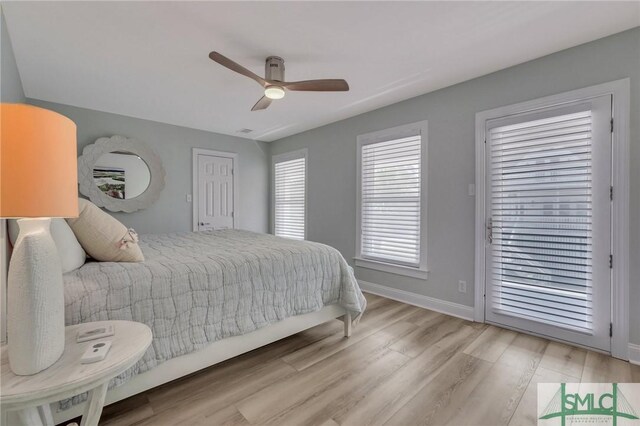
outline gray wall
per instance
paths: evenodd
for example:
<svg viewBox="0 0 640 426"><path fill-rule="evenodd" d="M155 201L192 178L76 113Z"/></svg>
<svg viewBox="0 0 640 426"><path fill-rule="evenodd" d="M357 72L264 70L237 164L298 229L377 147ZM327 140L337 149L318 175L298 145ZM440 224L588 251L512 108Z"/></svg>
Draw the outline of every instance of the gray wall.
<svg viewBox="0 0 640 426"><path fill-rule="evenodd" d="M76 123L78 131L78 156L86 144L90 144L100 137L111 136L116 134L138 139L148 144L161 157L166 173L166 185L157 201L147 209L132 213L114 213L112 214L127 226L135 228L139 233L162 233L174 231L192 231L192 204L186 202L186 194L192 193L192 148L197 147L238 153L237 177L239 185L239 204L237 211L240 228L266 233L268 226L268 148L265 143L208 132L66 105L28 99L29 103L56 111L68 117Z"/></svg>
<svg viewBox="0 0 640 426"><path fill-rule="evenodd" d="M0 76L0 101L10 103L17 103L24 102L25 98L13 51L4 16L0 8L0 57L1 61Z"/></svg>
<svg viewBox="0 0 640 426"><path fill-rule="evenodd" d="M475 180L474 126L476 112L627 77L631 78L631 321L631 341L640 343L640 122L640 27L625 32L573 48L485 76L274 142L270 146L272 155L308 147L308 239L335 246L351 264L355 254L356 220L356 135L425 119L429 120L428 161L428 263L430 274L426 281L356 267L356 274L359 279L473 307L475 199L467 195L468 185ZM458 293L457 280L465 280L469 284L467 294Z"/></svg>

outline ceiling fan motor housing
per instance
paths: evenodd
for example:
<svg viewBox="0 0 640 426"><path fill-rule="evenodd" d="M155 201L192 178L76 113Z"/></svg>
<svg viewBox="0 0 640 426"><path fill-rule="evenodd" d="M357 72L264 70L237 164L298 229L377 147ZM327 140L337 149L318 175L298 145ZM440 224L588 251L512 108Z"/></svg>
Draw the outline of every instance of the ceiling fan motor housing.
<svg viewBox="0 0 640 426"><path fill-rule="evenodd" d="M281 57L275 56L270 56L266 59L265 68L265 80L285 81L285 70L284 61Z"/></svg>

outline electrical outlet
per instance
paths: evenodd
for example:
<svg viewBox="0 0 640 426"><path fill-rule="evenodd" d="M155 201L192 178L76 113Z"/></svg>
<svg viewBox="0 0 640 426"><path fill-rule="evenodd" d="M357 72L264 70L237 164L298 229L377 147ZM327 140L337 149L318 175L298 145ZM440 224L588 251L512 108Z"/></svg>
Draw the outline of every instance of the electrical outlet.
<svg viewBox="0 0 640 426"><path fill-rule="evenodd" d="M190 203L191 201L192 203L192 195L190 194L186 194L186 202Z"/></svg>
<svg viewBox="0 0 640 426"><path fill-rule="evenodd" d="M460 280L458 283L458 291L461 293L466 293L467 289L467 282L465 281Z"/></svg>
<svg viewBox="0 0 640 426"><path fill-rule="evenodd" d="M475 196L476 193L475 188L475 184L469 184L468 187L468 195L471 196Z"/></svg>

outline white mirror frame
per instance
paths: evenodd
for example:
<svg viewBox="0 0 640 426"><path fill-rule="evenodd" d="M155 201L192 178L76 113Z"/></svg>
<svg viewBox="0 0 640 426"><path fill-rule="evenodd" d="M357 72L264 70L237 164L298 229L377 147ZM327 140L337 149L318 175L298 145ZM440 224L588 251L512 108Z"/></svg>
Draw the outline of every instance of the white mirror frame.
<svg viewBox="0 0 640 426"><path fill-rule="evenodd" d="M111 137L103 137L98 139L92 144L85 146L81 155L78 159L78 180L80 193L88 197L94 204L113 212L132 212L146 208L156 201L165 185L165 172L160 159L147 145L135 139L115 135ZM110 153L115 151L127 151L139 156L148 166L150 173L150 180L149 185L143 193L133 198L127 199L119 199L113 198L104 193L94 184L93 169L97 161L103 154Z"/></svg>

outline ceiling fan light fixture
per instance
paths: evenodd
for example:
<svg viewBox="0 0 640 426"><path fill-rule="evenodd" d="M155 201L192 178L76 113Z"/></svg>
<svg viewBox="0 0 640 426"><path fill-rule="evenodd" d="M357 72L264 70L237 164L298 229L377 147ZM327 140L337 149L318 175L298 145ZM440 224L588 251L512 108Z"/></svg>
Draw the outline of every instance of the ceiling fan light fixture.
<svg viewBox="0 0 640 426"><path fill-rule="evenodd" d="M251 111L258 111L263 110L269 107L273 100L281 99L286 95L285 87L287 91L312 92L343 92L349 90L349 85L344 79L321 79L287 82L284 73L285 68L283 59L276 56L271 56L266 59L265 66L265 78L261 77L239 64L217 52L213 51L209 55L210 59L228 69L256 81L264 90L264 94L251 109Z"/></svg>
<svg viewBox="0 0 640 426"><path fill-rule="evenodd" d="M264 94L267 98L272 99L281 99L285 96L285 92L283 88L278 86L269 86L265 88Z"/></svg>

